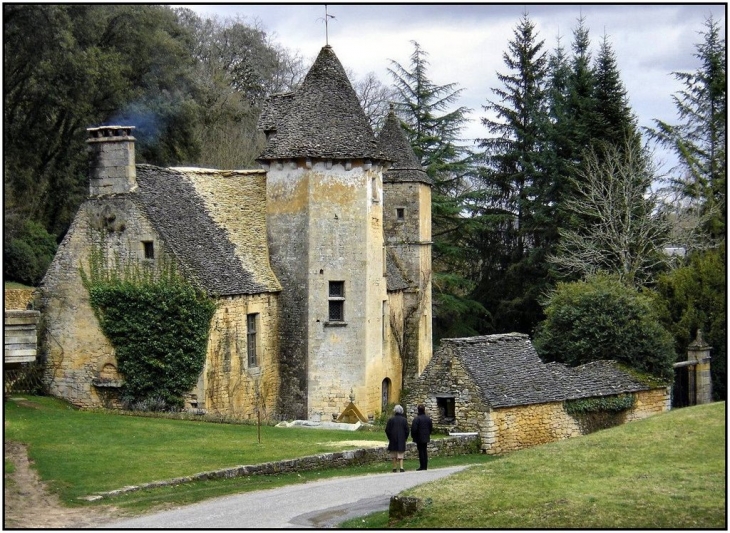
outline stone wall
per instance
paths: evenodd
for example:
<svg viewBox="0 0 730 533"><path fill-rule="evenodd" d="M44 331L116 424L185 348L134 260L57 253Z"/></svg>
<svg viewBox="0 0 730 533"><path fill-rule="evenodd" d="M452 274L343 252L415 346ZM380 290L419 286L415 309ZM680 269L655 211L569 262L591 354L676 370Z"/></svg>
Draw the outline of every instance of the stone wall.
<svg viewBox="0 0 730 533"><path fill-rule="evenodd" d="M196 407L214 413L229 415L242 419L256 419L258 408L263 419L275 417L279 387L278 342L278 298L276 294L262 294L225 297L221 299L212 321L205 366L201 380L195 392ZM256 315L256 343L257 365L250 365L248 359L248 338L247 317L250 313Z"/></svg>
<svg viewBox="0 0 730 533"><path fill-rule="evenodd" d="M572 416L565 411L562 402L556 402L498 409L492 411L484 424L478 426L483 451L490 454L498 454L583 435L602 429L641 419L670 410L670 395L668 386L634 393L635 403L632 409L615 414L601 413L591 416Z"/></svg>
<svg viewBox="0 0 730 533"><path fill-rule="evenodd" d="M479 428L479 432L483 442L482 447L488 454L500 454L581 435L581 430L576 420L564 411L562 401L553 403L539 404L499 409L492 411L486 425Z"/></svg>
<svg viewBox="0 0 730 533"><path fill-rule="evenodd" d="M227 237L234 244L235 253L246 271L252 274L253 280L273 292L282 289L270 266L266 222L267 201L266 196L266 173L262 170L221 171L190 168L179 169L193 185L197 193L203 200L208 214L218 226L224 228Z"/></svg>
<svg viewBox="0 0 730 533"><path fill-rule="evenodd" d="M80 407L106 406L115 408L116 387L94 387L95 380L113 384L119 380L114 349L102 332L89 302L89 295L81 279L80 268L89 269L88 260L93 244L99 245L99 235L104 235L104 245L110 257L136 261L144 252L140 242L150 240L159 243L159 237L133 202L129 198L117 196L92 199L82 205L58 250L42 282L39 306L43 316L40 338L40 357L45 363L45 381L50 393L63 398ZM155 254L155 261L165 256L164 251L158 247Z"/></svg>
<svg viewBox="0 0 730 533"><path fill-rule="evenodd" d="M326 468L338 468L364 464L387 463L383 471L390 471L390 456L386 446L383 447L368 448L328 453L288 460L252 465L239 466L218 470L199 473L195 475L125 487L117 490L99 493L82 498L91 501L136 491L205 480L241 477L256 475L272 475L316 470ZM469 435L432 440L428 445L429 457L444 457L476 453L478 449L478 436ZM406 444L406 458L418 458L418 453L415 443Z"/></svg>
<svg viewBox="0 0 730 533"><path fill-rule="evenodd" d="M340 414L349 403L351 393L358 409L364 414L374 414L380 410L383 379L393 376L399 363L383 346L383 305L388 299L384 266L382 212L382 173L380 168L360 160L345 161L301 160L273 163L267 171L267 218L272 267L282 285L280 343L282 358L282 378L281 401L283 414L290 418L328 420ZM344 282L344 321L329 321L329 283L333 281Z"/></svg>
<svg viewBox="0 0 730 533"><path fill-rule="evenodd" d="M671 387L661 387L645 391L641 391L634 393L635 401L634 407L626 413L625 418L626 422L643 419L653 415L665 412L671 410Z"/></svg>
<svg viewBox="0 0 730 533"><path fill-rule="evenodd" d="M4 288L4 309L9 310L26 310L31 302L33 302L36 289L28 288L30 289L12 289Z"/></svg>

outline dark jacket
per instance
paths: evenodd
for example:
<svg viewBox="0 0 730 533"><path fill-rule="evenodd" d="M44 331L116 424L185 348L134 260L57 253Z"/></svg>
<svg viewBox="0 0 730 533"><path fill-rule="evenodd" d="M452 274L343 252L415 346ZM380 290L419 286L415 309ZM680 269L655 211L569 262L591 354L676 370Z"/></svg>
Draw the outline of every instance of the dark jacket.
<svg viewBox="0 0 730 533"><path fill-rule="evenodd" d="M406 448L406 441L408 437L409 431L408 423L406 417L402 414L396 414L387 421L385 432L389 440L388 451L393 451L404 452Z"/></svg>
<svg viewBox="0 0 730 533"><path fill-rule="evenodd" d="M430 442L430 434L432 433L433 427L431 418L425 414L419 414L413 421L411 429L411 436L414 442L424 444Z"/></svg>

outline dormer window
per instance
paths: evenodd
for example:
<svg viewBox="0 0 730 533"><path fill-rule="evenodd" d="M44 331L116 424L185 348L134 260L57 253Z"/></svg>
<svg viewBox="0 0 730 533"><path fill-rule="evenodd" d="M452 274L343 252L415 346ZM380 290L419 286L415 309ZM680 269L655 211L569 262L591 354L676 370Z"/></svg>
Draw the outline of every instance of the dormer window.
<svg viewBox="0 0 730 533"><path fill-rule="evenodd" d="M143 241L142 244L143 244L144 256L145 259L154 259L154 245L153 241Z"/></svg>

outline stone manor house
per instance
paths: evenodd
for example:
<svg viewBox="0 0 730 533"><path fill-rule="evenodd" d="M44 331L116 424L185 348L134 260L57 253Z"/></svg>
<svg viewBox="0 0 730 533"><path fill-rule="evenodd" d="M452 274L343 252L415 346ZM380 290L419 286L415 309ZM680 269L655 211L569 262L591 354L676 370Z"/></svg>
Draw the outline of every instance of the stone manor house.
<svg viewBox="0 0 730 533"><path fill-rule="evenodd" d="M431 247L431 181L421 167L393 111L376 138L344 70L330 46L324 46L298 91L269 97L258 123L267 140L257 170L218 170L195 168L165 168L135 163L133 125L89 128L89 196L79 209L40 287L40 359L44 364L44 380L51 393L82 407L119 406L119 391L124 382L113 347L101 331L80 273L99 250L120 264L148 268L172 263L185 277L216 300L217 306L210 328L204 369L186 399L186 407L241 418L365 421L383 411L389 402L402 401L411 419L417 403L425 403L439 430L478 433L483 452L499 453L583 434L599 427L592 421L568 413L571 402L610 396L632 396L632 407L601 421L602 427L650 416L670 409L670 389L666 384L646 385L607 360L574 368L542 363L526 335L510 334L443 340L438 351L432 354ZM709 351L682 364L692 368L688 382L701 398L709 398Z"/></svg>
<svg viewBox="0 0 730 533"><path fill-rule="evenodd" d="M194 168L163 168L135 163L133 125L89 128L90 175L89 196L80 208L41 285L41 354L46 363L45 380L51 392L80 406L118 406L118 391L125 378L118 371L114 348L101 332L80 277L95 246L122 263L151 266L171 260L186 277L217 300L218 305L211 326L204 369L187 399L188 407L250 419L259 407L265 416L330 421L348 411L366 419L400 396L403 380L418 377L432 357L431 308L431 183L416 158L393 112L376 139L342 66L330 46L324 46L298 91L270 96L258 124L268 139L257 170L217 170Z"/></svg>

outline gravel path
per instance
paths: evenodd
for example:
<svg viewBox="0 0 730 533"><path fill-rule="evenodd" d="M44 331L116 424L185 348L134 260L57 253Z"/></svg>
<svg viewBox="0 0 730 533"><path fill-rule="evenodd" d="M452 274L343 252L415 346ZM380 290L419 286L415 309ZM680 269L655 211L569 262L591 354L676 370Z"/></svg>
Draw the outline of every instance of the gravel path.
<svg viewBox="0 0 730 533"><path fill-rule="evenodd" d="M272 528L333 528L346 519L388 509L391 497L410 487L445 477L467 467L457 466L430 470L380 474L323 480L309 483L222 497L175 509L139 517L99 525L100 528L123 529L131 528L160 529Z"/></svg>

